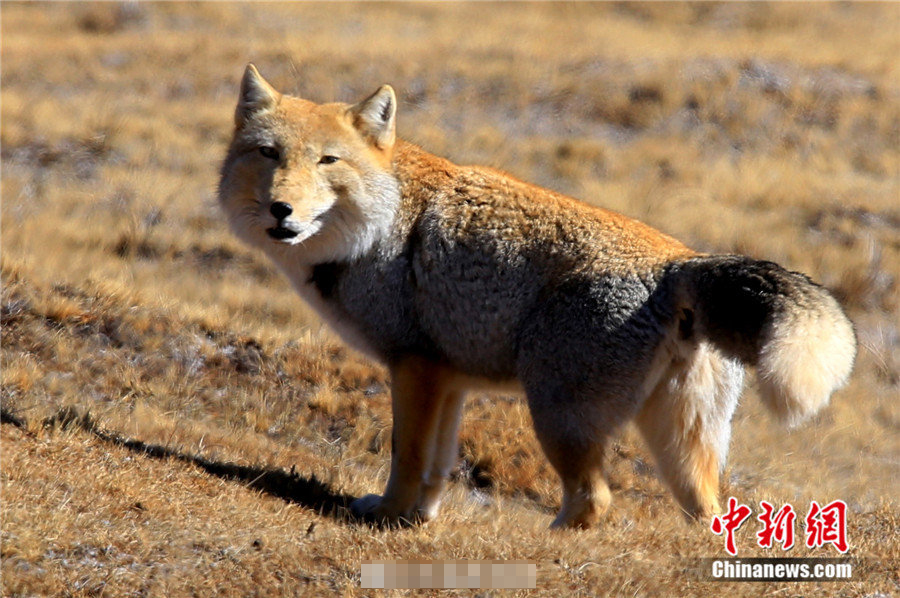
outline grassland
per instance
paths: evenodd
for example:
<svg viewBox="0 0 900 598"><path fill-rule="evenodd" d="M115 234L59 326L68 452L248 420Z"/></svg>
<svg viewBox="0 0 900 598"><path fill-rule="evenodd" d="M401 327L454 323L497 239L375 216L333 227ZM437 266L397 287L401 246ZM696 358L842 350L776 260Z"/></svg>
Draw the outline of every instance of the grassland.
<svg viewBox="0 0 900 598"><path fill-rule="evenodd" d="M538 562L538 596L881 595L900 593L897 480L900 475L900 66L900 4L227 4L20 4L2 3L2 437L2 596L371 595L358 587L361 559L526 559ZM722 491L756 507L759 500L793 504L802 517L811 501L846 500L855 580L825 584L714 584L693 573L693 558L724 555L721 538L683 522L636 435L627 429L608 458L615 500L599 528L584 532L545 532L559 499L556 481L538 449L521 398L489 395L468 398L459 468L440 519L418 528L388 531L352 524L342 514L349 498L382 488L389 462L390 407L385 370L342 347L263 259L233 239L215 205L217 168L227 142L239 76L250 59L279 87L315 100L354 101L388 81L399 92L399 135L460 162L489 164L559 191L638 217L704 251L745 253L806 272L836 293L857 326L861 352L852 381L815 420L791 432L778 427L761 408L751 384L739 409ZM738 531L739 556L785 556L755 547L753 524ZM837 556L828 548L791 550L790 556Z"/></svg>

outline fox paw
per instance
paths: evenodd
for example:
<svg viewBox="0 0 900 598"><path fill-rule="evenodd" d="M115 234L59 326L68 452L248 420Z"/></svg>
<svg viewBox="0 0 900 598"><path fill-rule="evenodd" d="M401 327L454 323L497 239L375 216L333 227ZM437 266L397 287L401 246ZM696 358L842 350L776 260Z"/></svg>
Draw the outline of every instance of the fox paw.
<svg viewBox="0 0 900 598"><path fill-rule="evenodd" d="M351 514L356 518L364 521L390 527L405 527L420 522L421 518L414 514L396 509L385 503L383 495L369 494L353 501L350 505Z"/></svg>
<svg viewBox="0 0 900 598"><path fill-rule="evenodd" d="M375 514L382 501L383 496L375 494L369 494L353 501L350 505L351 514L358 518L364 518L369 516Z"/></svg>

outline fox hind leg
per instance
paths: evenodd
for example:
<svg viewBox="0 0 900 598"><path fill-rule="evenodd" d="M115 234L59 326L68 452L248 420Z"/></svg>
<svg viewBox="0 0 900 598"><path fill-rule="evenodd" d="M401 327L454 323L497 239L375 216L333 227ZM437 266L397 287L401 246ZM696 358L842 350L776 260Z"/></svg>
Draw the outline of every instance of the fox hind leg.
<svg viewBox="0 0 900 598"><path fill-rule="evenodd" d="M573 407L567 401L562 409L556 401L534 400L529 393L529 403L538 439L547 458L560 477L563 492L561 508L550 528L590 528L611 503L611 495L604 470L604 452L608 437L612 430L598 428L593 424L604 419L584 415L591 405L582 410Z"/></svg>
<svg viewBox="0 0 900 598"><path fill-rule="evenodd" d="M660 474L671 490L682 509L690 518L703 520L718 512L719 474L726 460L732 418L742 386L743 368L739 362L726 358L706 344L702 342L686 359L674 362L666 375L647 398L636 418L636 422L654 457Z"/></svg>
<svg viewBox="0 0 900 598"><path fill-rule="evenodd" d="M563 492L561 509L551 525L552 529L569 528L589 528L596 522L600 515L606 511L611 501L611 493L602 467L603 455L602 449L593 453L591 462L561 464L558 460L551 460L562 480Z"/></svg>

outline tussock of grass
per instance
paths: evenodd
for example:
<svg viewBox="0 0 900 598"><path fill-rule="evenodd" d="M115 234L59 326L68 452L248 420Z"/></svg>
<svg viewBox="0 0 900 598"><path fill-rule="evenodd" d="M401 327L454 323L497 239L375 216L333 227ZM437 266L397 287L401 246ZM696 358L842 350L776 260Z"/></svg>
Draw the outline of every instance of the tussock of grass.
<svg viewBox="0 0 900 598"><path fill-rule="evenodd" d="M891 4L638 4L432 5L428 4L3 4L0 154L2 161L2 594L7 595L357 595L362 559L527 559L539 562L537 595L886 594L897 591L898 510L895 498L900 442L897 394L900 381L900 274L898 12ZM381 489L387 477L390 448L389 380L384 369L341 346L265 261L233 239L215 205L216 172L228 137L239 75L250 59L278 86L316 100L357 100L387 81L398 91L400 135L460 162L486 164L644 220L704 251L745 253L809 273L837 294L856 324L861 353L851 382L814 421L790 433L772 424L749 387L736 417L731 457L721 490L749 504L791 502L802 515L810 501L847 500L851 556L860 559L851 583L711 585L689 574L690 558L722 555L721 538L683 521L636 434L626 429L607 459L615 501L598 528L585 532L545 532L559 499L557 483L537 444L520 397L477 395L468 398L459 463L440 519L419 528L385 531L349 522L343 509L350 497ZM740 556L784 556L756 548L753 525L738 531ZM789 556L835 556L834 551L794 548Z"/></svg>

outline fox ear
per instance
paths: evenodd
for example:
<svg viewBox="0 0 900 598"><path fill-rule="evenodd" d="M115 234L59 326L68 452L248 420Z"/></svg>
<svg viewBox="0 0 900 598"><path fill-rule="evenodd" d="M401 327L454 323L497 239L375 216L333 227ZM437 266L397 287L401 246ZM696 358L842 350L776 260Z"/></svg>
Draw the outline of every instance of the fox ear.
<svg viewBox="0 0 900 598"><path fill-rule="evenodd" d="M281 94L274 89L260 74L252 63L247 65L242 79L239 99L235 115L235 124L239 126L246 122L253 115L270 110L276 106L281 98Z"/></svg>
<svg viewBox="0 0 900 598"><path fill-rule="evenodd" d="M350 112L353 117L354 126L365 136L371 139L378 148L385 149L391 147L395 141L396 96L391 86L384 85L366 99L350 108Z"/></svg>

